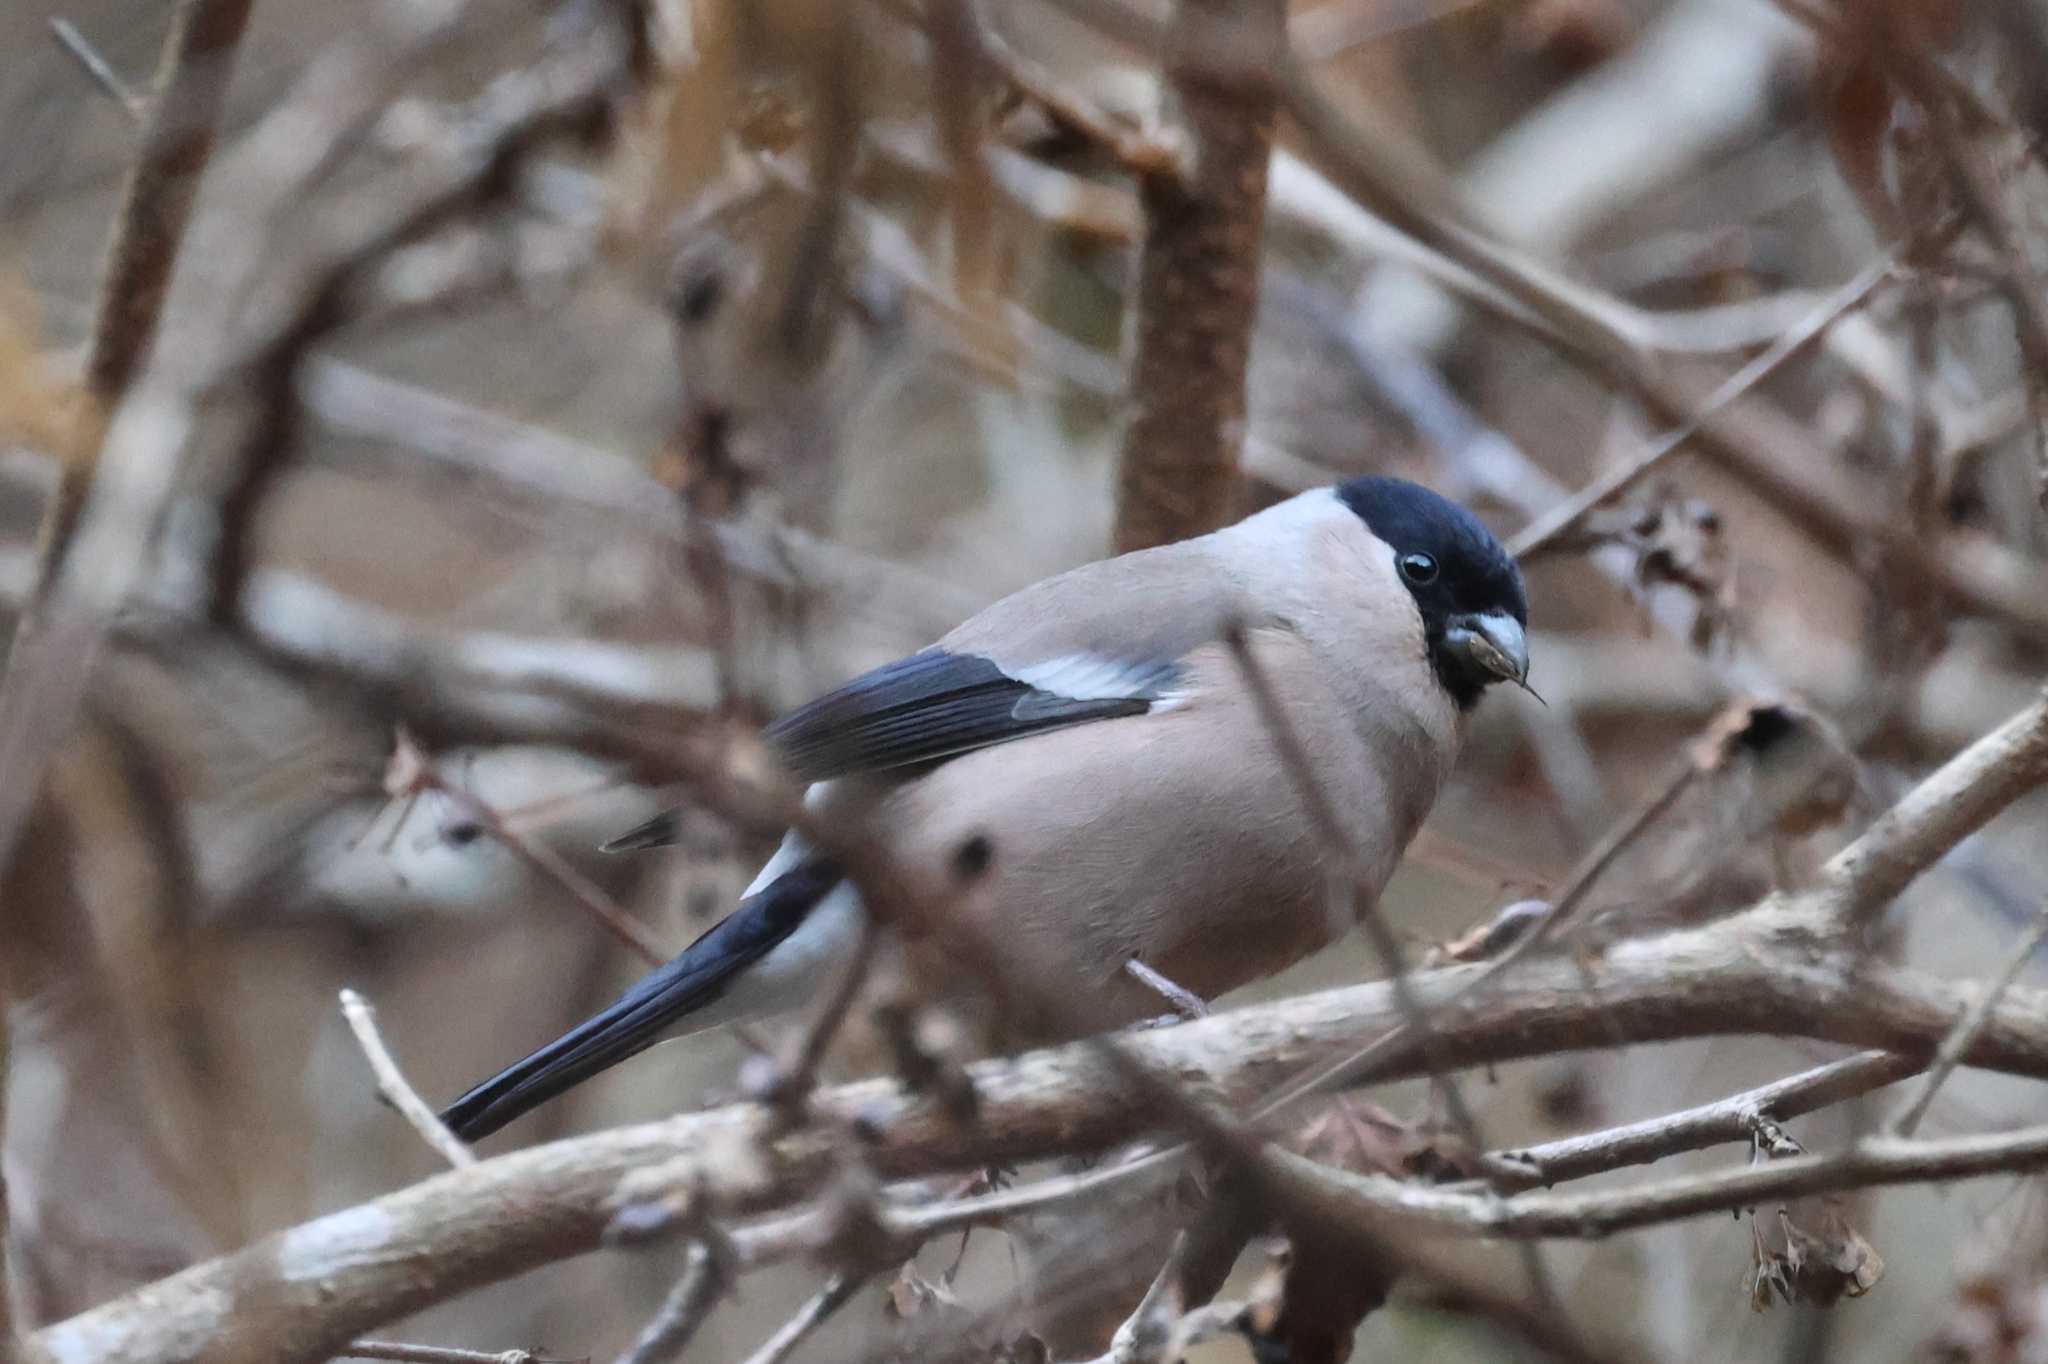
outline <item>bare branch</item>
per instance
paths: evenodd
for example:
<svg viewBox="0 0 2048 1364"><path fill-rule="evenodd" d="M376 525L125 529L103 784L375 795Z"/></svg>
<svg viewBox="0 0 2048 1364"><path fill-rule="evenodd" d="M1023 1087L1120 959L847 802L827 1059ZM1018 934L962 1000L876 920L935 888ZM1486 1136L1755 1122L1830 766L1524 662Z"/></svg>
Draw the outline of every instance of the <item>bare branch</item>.
<svg viewBox="0 0 2048 1364"><path fill-rule="evenodd" d="M866 1276L842 1271L835 1275L792 1317L779 1328L764 1345L747 1359L746 1364L780 1364L808 1335L849 1301L866 1281Z"/></svg>
<svg viewBox="0 0 2048 1364"><path fill-rule="evenodd" d="M649 931L614 902L604 889L577 870L554 849L510 826L494 807L448 777L403 728L396 735L385 781L386 793L394 800L404 802L429 791L448 801L462 816L567 894L591 919L638 955L649 966L661 966L669 956Z"/></svg>
<svg viewBox="0 0 2048 1364"><path fill-rule="evenodd" d="M1262 725L1311 821L1331 867L1339 869L1333 877L1332 894L1344 896L1345 919L1361 923L1403 1015L1405 1027L1420 1041L1432 1076L1440 1087L1451 1121L1476 1157L1487 1149L1476 1119L1455 1080L1440 1073L1440 1064L1429 1041L1435 1032L1429 1014L1412 988L1397 938L1374 897L1366 897L1360 858L1329 795L1316 777L1312 759L1253 650L1244 624L1232 621L1224 633L1234 661L1254 701Z"/></svg>
<svg viewBox="0 0 2048 1364"><path fill-rule="evenodd" d="M730 1267L708 1239L693 1240L687 1251L684 1271L633 1344L617 1359L617 1364L663 1364L680 1357L730 1285Z"/></svg>
<svg viewBox="0 0 2048 1364"><path fill-rule="evenodd" d="M801 1034L792 1059L775 1078L770 1098L792 1116L799 1112L816 1084L818 1071L832 1042L841 1029L871 971L881 932L873 917L863 912L854 949L819 1011Z"/></svg>
<svg viewBox="0 0 2048 1364"><path fill-rule="evenodd" d="M1576 528L1586 514L1638 483L1672 454L1685 447L1718 411L1744 396L1819 338L1835 321L1864 303L1896 266L1904 248L1894 247L1881 255L1713 391L1675 429L1658 438L1632 460L1609 471L1518 532L1508 546L1510 554L1525 559L1542 553Z"/></svg>
<svg viewBox="0 0 2048 1364"><path fill-rule="evenodd" d="M1941 767L1887 811L1857 841L1830 860L1824 873L1833 911L1846 921L1866 924L1880 914L1909 883L2007 806L2048 780L2048 691L2033 704Z"/></svg>
<svg viewBox="0 0 2048 1364"><path fill-rule="evenodd" d="M2048 937L2048 906L2044 906L2007 956L1996 978L1982 986L1980 994L1944 1039L1918 1095L1892 1125L1893 1136L1910 1137L1944 1084L1987 1022L2000 996L2011 987L2021 970Z"/></svg>
<svg viewBox="0 0 2048 1364"><path fill-rule="evenodd" d="M1633 1189L1576 1194L1524 1193L1497 1200L1336 1170L1284 1151L1273 1151L1272 1159L1286 1174L1339 1203L1349 1201L1358 1215L1406 1218L1454 1233L1523 1238L1595 1238L1664 1222L1743 1209L1761 1203L1858 1188L2020 1175L2048 1168L2048 1126L1927 1142L1871 1136L1840 1155L1801 1155L1723 1171L1683 1176Z"/></svg>
<svg viewBox="0 0 2048 1364"><path fill-rule="evenodd" d="M1922 1068L1920 1061L1902 1055L1872 1051L1850 1056L1714 1102L1622 1126L1501 1153L1504 1159L1529 1168L1518 1187L1547 1186L1726 1142L1750 1140L1758 1117L1781 1121L1809 1113L1906 1078Z"/></svg>
<svg viewBox="0 0 2048 1364"><path fill-rule="evenodd" d="M149 351L201 174L211 156L218 118L229 86L235 58L254 0L187 0L177 10L138 155L116 217L86 368L88 390L109 407L127 390Z"/></svg>
<svg viewBox="0 0 2048 1364"><path fill-rule="evenodd" d="M375 1340L359 1340L351 1343L337 1358L393 1361L397 1364L573 1364L567 1360L550 1359L521 1348L495 1352Z"/></svg>
<svg viewBox="0 0 2048 1364"><path fill-rule="evenodd" d="M134 120L141 121L148 112L148 101L129 86L124 78L75 25L60 16L52 16L47 23L54 38L80 65L91 78Z"/></svg>
<svg viewBox="0 0 2048 1364"><path fill-rule="evenodd" d="M1250 49L1273 50L1284 42L1285 5L1271 0L1236 6L1225 0L1192 0L1178 8L1168 40L1168 73L1194 144L1196 164L1192 175L1151 174L1138 182L1146 226L1135 304L1136 348L1129 391L1133 409L1120 465L1115 543L1119 552L1158 545L1214 529L1230 518L1238 495L1247 362L1257 301L1267 167L1271 154L1275 109L1272 91L1259 82L1219 83L1199 58L1223 32Z"/></svg>
<svg viewBox="0 0 2048 1364"><path fill-rule="evenodd" d="M971 1129L891 1082L872 1081L819 1092L806 1125L775 1138L773 1114L743 1104L512 1153L306 1224L44 1330L40 1339L60 1356L85 1347L112 1364L170 1364L174 1341L224 1357L253 1342L294 1341L285 1362L322 1359L367 1329L494 1280L595 1248L610 1223L623 1176L680 1159L713 1199L736 1210L786 1205L820 1186L835 1166L843 1124L858 1117L874 1138L866 1157L882 1179L1106 1149L1172 1119L1156 1106L1132 1104L1127 1076L1103 1063L1093 1043L1081 1043L973 1067L980 1119ZM1464 1065L1573 1048L1747 1031L1815 1037L1929 1056L1969 998L1963 986L1816 950L1801 924L1769 909L1695 930L1608 945L1588 980L1574 962L1534 960L1461 1009L1433 1012L1444 1063ZM1129 1036L1120 1045L1145 1066L1227 1106L1250 1103L1282 1077L1352 1050L1405 1017L1384 982L1315 994ZM2048 1078L2048 996L2016 988L2003 994L1965 1058L1969 1063ZM1454 967L1413 976L1416 993L1433 1007L1457 993L1480 968ZM762 1140L778 1153L774 1178L763 1186L756 1164L723 1156ZM1398 1060L1359 1078L1384 1079L1416 1072Z"/></svg>
<svg viewBox="0 0 2048 1364"><path fill-rule="evenodd" d="M432 1108L425 1103L405 1078L380 1035L371 1005L353 989L343 988L339 997L344 1016L372 1071L380 1094L421 1137L455 1169L467 1168L476 1164L476 1156L442 1123Z"/></svg>
<svg viewBox="0 0 2048 1364"><path fill-rule="evenodd" d="M52 755L74 726L83 678L135 577L169 495L189 415L176 403L125 403L152 343L198 181L212 150L216 124L253 0L184 0L166 40L157 91L115 223L88 346L84 376L94 415L65 454L56 488L43 512L37 562L27 603L14 631L0 688L0 770L8 774L0 801L0 863L9 860ZM94 529L112 548L75 575L66 573L75 549ZM87 525L88 497L97 488L98 527Z"/></svg>

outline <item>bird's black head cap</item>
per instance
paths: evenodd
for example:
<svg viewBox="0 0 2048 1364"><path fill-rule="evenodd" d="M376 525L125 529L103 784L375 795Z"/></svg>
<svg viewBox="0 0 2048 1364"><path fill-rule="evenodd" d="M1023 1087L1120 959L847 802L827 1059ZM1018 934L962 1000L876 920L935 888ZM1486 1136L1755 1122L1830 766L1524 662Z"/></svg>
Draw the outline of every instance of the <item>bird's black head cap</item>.
<svg viewBox="0 0 2048 1364"><path fill-rule="evenodd" d="M1475 666L1470 651L1458 648L1459 622L1507 617L1520 629L1527 625L1527 604L1521 576L1516 564L1490 530L1469 510L1421 485L1392 477L1363 475L1337 486L1337 497L1393 549L1398 572L1420 610L1434 672L1462 709L1475 704L1487 685L1505 678L1498 672Z"/></svg>

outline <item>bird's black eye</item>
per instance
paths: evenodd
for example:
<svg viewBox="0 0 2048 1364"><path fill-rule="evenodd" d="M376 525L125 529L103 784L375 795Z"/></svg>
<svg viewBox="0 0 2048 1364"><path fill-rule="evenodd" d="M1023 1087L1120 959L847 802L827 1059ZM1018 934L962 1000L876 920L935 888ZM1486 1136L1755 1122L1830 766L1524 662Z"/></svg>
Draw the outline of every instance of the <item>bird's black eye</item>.
<svg viewBox="0 0 2048 1364"><path fill-rule="evenodd" d="M1423 553L1408 553L1399 558L1399 568L1404 580L1415 586L1427 585L1435 580L1438 574L1438 564L1433 556Z"/></svg>

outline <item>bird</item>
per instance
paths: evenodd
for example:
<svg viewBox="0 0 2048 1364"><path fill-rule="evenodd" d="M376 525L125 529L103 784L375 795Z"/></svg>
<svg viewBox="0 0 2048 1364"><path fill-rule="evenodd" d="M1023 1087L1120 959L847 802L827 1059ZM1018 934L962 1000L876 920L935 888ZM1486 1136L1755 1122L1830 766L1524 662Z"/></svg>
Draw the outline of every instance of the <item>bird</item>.
<svg viewBox="0 0 2048 1364"><path fill-rule="evenodd" d="M1083 565L1024 588L982 610L929 647L864 674L771 722L761 736L819 811L854 811L903 865L941 875L972 864L975 892L950 905L997 945L1096 1005L1093 1016L1134 1023L1161 1014L1159 997L1126 964L1135 961L1203 1001L1276 972L1339 938L1385 885L1449 776L1477 702L1497 682L1528 686L1527 601L1518 566L1476 514L1416 482L1368 474L1298 494L1208 534ZM791 1010L823 992L860 937L861 900L833 862L792 830L729 914L591 1018L457 1098L441 1116L456 1136L472 1141L664 1038ZM1311 778L1345 823L1357 893L1341 908L1330 892L1335 852L1313 822L1301 773L1288 767L1257 703L1261 679L1306 753ZM672 817L664 814L604 845L622 851L668 842Z"/></svg>

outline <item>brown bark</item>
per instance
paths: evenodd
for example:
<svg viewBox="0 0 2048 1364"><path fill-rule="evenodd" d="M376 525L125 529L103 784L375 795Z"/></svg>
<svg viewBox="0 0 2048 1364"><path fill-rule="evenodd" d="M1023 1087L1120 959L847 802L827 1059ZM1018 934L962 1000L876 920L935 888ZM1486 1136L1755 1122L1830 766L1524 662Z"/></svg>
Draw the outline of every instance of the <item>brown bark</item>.
<svg viewBox="0 0 2048 1364"><path fill-rule="evenodd" d="M1247 363L1258 292L1267 171L1277 106L1270 87L1259 81L1226 81L1200 64L1196 54L1213 52L1226 34L1233 45L1264 44L1276 51L1284 33L1284 6L1268 0L1241 7L1226 0L1188 0L1170 36L1169 81L1196 152L1189 174L1153 173L1141 177L1140 195L1146 226L1137 292L1136 343L1130 390L1134 406L1122 456L1115 540L1118 552L1158 545L1215 529L1232 518L1238 495Z"/></svg>

